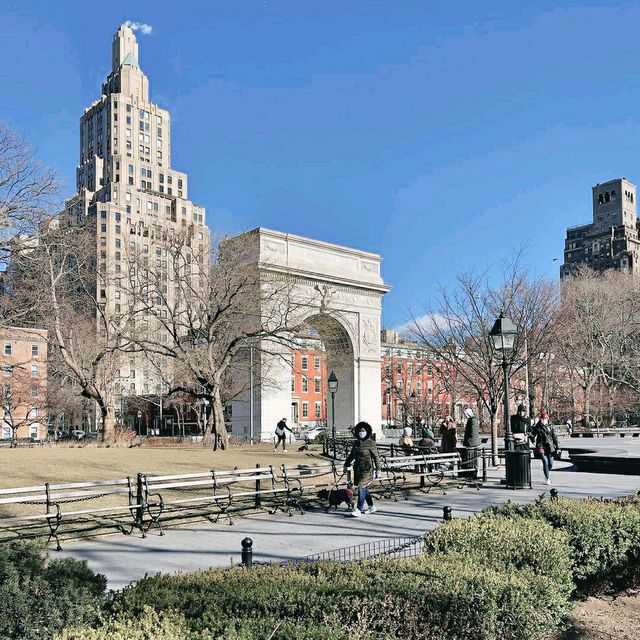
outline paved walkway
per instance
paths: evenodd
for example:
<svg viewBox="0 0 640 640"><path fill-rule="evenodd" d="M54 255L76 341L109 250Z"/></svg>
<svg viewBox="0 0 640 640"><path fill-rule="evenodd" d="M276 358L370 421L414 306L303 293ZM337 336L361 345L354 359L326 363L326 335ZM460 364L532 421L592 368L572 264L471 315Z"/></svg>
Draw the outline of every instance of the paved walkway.
<svg viewBox="0 0 640 640"><path fill-rule="evenodd" d="M254 559L261 561L281 561L386 538L418 535L432 528L441 521L443 505L451 506L454 516L465 517L491 504L501 503L509 499L519 502L531 502L551 488L544 484L540 461L532 461L533 489L513 491L496 484L504 471L490 471L490 482L478 492L472 487L461 489L447 489L447 494L415 494L405 501L379 500L377 514L356 519L347 517L345 511L326 514L320 509L289 517L285 514L258 514L235 518L235 524L195 524L167 530L166 536L159 536L154 529L146 540L135 534L130 536L116 535L84 541L66 542L60 555L87 560L91 568L106 575L111 589L119 589L147 574L184 572L216 566L229 566L240 562L240 542L246 535L254 540ZM613 497L632 494L640 488L640 476L576 473L568 462L557 462L553 477L553 485L561 495L576 498L591 496Z"/></svg>

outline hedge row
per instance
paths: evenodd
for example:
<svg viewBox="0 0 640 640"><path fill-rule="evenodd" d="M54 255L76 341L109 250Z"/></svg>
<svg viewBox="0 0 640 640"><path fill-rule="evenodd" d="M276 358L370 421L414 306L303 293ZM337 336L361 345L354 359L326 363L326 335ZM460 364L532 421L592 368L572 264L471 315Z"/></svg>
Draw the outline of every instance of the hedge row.
<svg viewBox="0 0 640 640"><path fill-rule="evenodd" d="M59 559L48 562L41 546L35 543L15 542L0 545L0 638L11 638L23 640L47 640L56 632L70 625L94 624L104 602L106 579L92 572L85 563L72 559Z"/></svg>
<svg viewBox="0 0 640 640"><path fill-rule="evenodd" d="M485 509L484 516L498 516L507 517L521 524L527 521L545 521L557 530L565 532L568 537L573 567L573 577L578 595L592 595L606 591L621 590L637 585L640 578L640 498L607 500L593 498L584 500L560 499L556 501L538 500L535 504L523 506L509 503Z"/></svg>
<svg viewBox="0 0 640 640"><path fill-rule="evenodd" d="M507 518L477 517L468 522L456 521L440 528L429 539L430 551L414 559L365 561L351 564L319 563L286 567L268 566L251 569L212 570L178 576L160 575L148 578L117 594L111 606L111 621L98 635L93 631L67 632L63 640L115 640L117 625L146 624L150 615L171 611L172 623L180 627L177 637L172 630L159 637L258 639L271 637L275 640L369 640L398 637L410 640L494 639L535 640L546 638L570 611L571 563L565 534L544 522L532 520L524 526L516 526ZM553 562L535 542L544 539L556 556ZM519 552L517 563L509 562L510 549Z"/></svg>

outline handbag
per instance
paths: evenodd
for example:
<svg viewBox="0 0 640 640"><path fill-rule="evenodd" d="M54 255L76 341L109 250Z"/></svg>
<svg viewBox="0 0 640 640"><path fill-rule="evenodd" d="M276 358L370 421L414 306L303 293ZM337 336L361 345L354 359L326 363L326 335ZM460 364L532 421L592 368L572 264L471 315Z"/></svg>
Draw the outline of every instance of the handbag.
<svg viewBox="0 0 640 640"><path fill-rule="evenodd" d="M543 453L544 455L544 448L543 446L539 446L534 449L534 458L538 459L542 459Z"/></svg>

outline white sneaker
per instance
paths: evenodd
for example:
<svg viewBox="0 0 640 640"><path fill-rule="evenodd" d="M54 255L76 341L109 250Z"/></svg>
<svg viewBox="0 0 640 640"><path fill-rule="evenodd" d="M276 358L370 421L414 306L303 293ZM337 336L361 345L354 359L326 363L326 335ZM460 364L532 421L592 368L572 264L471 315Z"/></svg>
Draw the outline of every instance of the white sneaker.
<svg viewBox="0 0 640 640"><path fill-rule="evenodd" d="M286 449L284 449L283 452L286 453L289 451Z"/></svg>
<svg viewBox="0 0 640 640"><path fill-rule="evenodd" d="M348 514L352 517L360 517L361 515L361 511L357 508L355 508Z"/></svg>
<svg viewBox="0 0 640 640"><path fill-rule="evenodd" d="M551 479L549 478L546 479L546 484L549 485L551 485Z"/></svg>
<svg viewBox="0 0 640 640"><path fill-rule="evenodd" d="M374 505L372 505L363 513L368 514L373 514L377 512L377 507Z"/></svg>

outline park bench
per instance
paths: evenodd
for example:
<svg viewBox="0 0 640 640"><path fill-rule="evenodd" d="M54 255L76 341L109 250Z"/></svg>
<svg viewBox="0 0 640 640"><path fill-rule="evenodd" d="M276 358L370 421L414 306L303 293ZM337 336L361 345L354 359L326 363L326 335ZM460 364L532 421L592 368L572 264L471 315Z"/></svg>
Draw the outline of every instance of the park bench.
<svg viewBox="0 0 640 640"><path fill-rule="evenodd" d="M144 505L150 505L151 524L158 525L162 533L161 517L167 508L177 509L196 506L213 507L217 512L212 522L217 522L222 515L228 519L229 524L233 524L230 511L233 506L250 506L261 509L263 499L270 500L274 505L271 514L282 510L292 515L290 505L286 499L288 491L286 483L276 477L272 466L262 467L258 465L252 469L214 470L199 473L159 476L143 474Z"/></svg>
<svg viewBox="0 0 640 640"><path fill-rule="evenodd" d="M52 539L56 541L57 550L62 549L58 535L61 523L76 521L89 516L103 517L115 523L123 533L129 534L137 527L144 536L146 532L142 516L143 508L137 497L136 487L131 477L125 479L61 484L49 484L0 490L0 507L5 506L23 507L27 513L2 518L2 524L9 524L10 528L15 523L47 524L49 531L47 545ZM82 509L82 505L105 498L109 499L113 496L126 498L126 504L94 505ZM134 521L129 525L124 525L117 519L122 513L131 517ZM39 512L42 507L45 512Z"/></svg>
<svg viewBox="0 0 640 640"><path fill-rule="evenodd" d="M475 468L463 468L460 454L457 452L447 453L428 454L423 453L406 456L382 456L382 470L386 476L380 480L384 497L389 498L393 497L395 501L399 492L406 500L408 496L407 482L411 477L419 479L421 491L428 493L435 488L446 494L442 485L443 479L456 479L461 481L463 486L470 484L479 490L480 486L477 481Z"/></svg>

